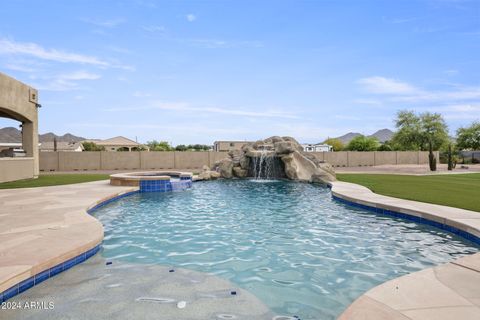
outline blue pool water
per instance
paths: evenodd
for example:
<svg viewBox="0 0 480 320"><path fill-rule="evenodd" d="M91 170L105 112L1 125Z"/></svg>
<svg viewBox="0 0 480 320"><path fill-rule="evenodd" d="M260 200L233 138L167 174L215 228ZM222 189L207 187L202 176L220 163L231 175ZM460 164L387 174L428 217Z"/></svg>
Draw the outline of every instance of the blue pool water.
<svg viewBox="0 0 480 320"><path fill-rule="evenodd" d="M239 286L252 292L276 313L289 316L297 315L302 319L334 319L356 298L367 290L387 280L479 251L477 245L439 229L396 218L375 214L340 203L332 199L329 189L317 185L282 181L262 183L246 180L195 183L190 191L175 193L145 193L132 195L112 203L98 210L95 215L105 224L104 257L137 263L155 263L188 268L211 273L228 279Z"/></svg>

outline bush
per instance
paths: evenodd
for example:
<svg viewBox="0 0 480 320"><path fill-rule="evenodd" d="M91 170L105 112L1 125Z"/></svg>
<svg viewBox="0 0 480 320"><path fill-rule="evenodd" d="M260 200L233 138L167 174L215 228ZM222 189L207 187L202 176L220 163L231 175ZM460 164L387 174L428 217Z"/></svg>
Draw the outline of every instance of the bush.
<svg viewBox="0 0 480 320"><path fill-rule="evenodd" d="M347 146L346 150L353 151L376 151L379 146L379 143L377 139L373 137L368 137L361 135L352 139Z"/></svg>
<svg viewBox="0 0 480 320"><path fill-rule="evenodd" d="M86 141L81 143L84 149L84 151L105 151L105 147L103 146L99 146L93 142L90 142Z"/></svg>

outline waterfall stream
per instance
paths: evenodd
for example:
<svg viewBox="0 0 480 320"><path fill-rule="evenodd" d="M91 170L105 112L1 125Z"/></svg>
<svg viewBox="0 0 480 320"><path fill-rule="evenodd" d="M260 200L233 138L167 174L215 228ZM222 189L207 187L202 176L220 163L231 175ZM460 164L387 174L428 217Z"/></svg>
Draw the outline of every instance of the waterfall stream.
<svg viewBox="0 0 480 320"><path fill-rule="evenodd" d="M259 152L259 156L253 157L251 159L251 168L250 172L252 177L257 180L272 180L284 177L283 170L280 166L281 166L281 162L279 158L274 155L273 153L266 150L262 150Z"/></svg>

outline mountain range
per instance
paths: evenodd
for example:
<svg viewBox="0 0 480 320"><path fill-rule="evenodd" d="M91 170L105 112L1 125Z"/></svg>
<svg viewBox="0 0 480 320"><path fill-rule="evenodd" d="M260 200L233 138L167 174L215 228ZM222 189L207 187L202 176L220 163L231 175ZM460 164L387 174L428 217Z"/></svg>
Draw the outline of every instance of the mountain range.
<svg viewBox="0 0 480 320"><path fill-rule="evenodd" d="M75 135L68 133L60 136L50 132L43 134L39 134L39 142L53 142L56 137L58 142L77 142L87 140L83 137L75 136ZM11 143L21 142L21 132L18 128L11 127L0 128L0 142ZM378 139L382 143L392 138L394 132L388 129L381 129L370 135L367 137L374 137ZM347 144L354 138L362 134L355 132L350 132L346 134L338 137L337 137L343 144Z"/></svg>
<svg viewBox="0 0 480 320"><path fill-rule="evenodd" d="M393 137L394 132L389 129L381 129L370 135L367 136L370 137L374 137L378 139L378 141L382 143L389 140ZM336 139L340 140L343 144L347 144L354 138L361 135L361 133L351 132L344 135L337 137Z"/></svg>
<svg viewBox="0 0 480 320"><path fill-rule="evenodd" d="M69 133L59 136L53 133L49 132L44 134L39 134L39 142L53 142L56 137L58 142L77 142L81 141L86 140L85 138L73 135ZM6 127L0 129L0 142L9 143L16 143L21 142L22 139L20 130L16 128L12 127Z"/></svg>

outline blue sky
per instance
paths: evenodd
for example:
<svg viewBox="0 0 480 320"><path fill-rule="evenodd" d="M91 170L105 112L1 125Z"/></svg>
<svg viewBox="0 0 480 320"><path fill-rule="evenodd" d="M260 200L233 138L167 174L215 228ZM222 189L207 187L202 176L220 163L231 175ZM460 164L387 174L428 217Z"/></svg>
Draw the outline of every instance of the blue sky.
<svg viewBox="0 0 480 320"><path fill-rule="evenodd" d="M369 134L381 128L393 128L393 117L399 109L439 112L444 115L452 133L458 128L480 118L480 0L388 0L248 1L156 1L149 0L115 1L10 1L0 5L0 71L40 89L40 132L71 133L91 138L105 138L121 135L143 142L154 139L180 143L211 143L215 140L231 140L258 139L273 135L291 135L303 142L316 142L351 131ZM13 121L0 120L0 126L17 125Z"/></svg>

